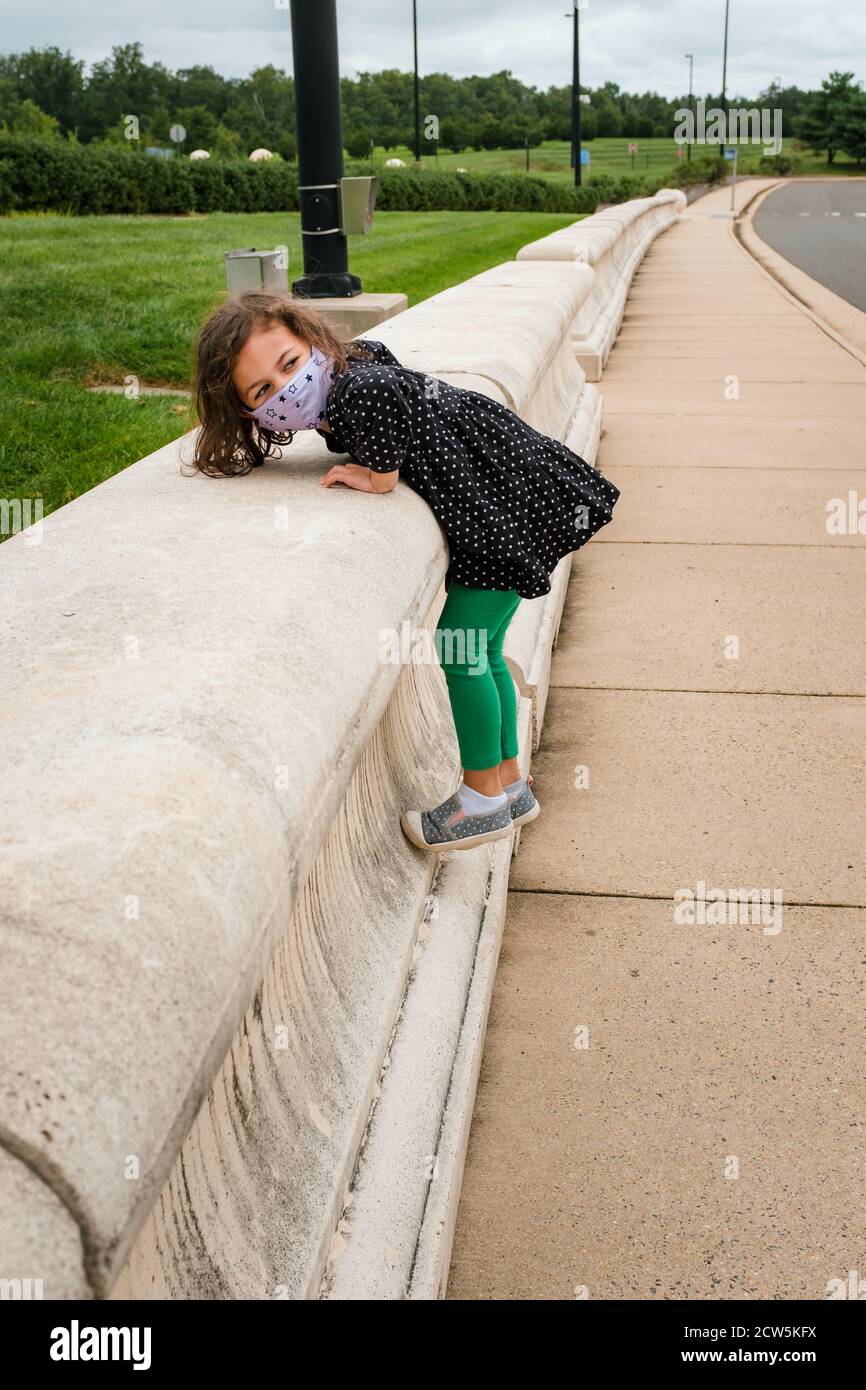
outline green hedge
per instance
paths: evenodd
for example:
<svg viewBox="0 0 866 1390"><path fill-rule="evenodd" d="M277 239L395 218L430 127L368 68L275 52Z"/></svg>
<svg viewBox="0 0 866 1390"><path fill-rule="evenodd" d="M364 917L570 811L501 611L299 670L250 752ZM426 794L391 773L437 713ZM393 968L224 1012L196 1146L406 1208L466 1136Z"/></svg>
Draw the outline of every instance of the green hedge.
<svg viewBox="0 0 866 1390"><path fill-rule="evenodd" d="M80 145L62 140L0 134L0 212L54 211L75 214L179 214L216 211L298 211L297 165L285 161L203 160L151 157L139 149ZM600 202L619 202L649 194L664 186L683 186L690 182L715 182L729 171L722 159L702 159L680 164L662 175L593 176L581 187L529 175L480 175L412 169L379 169L378 210L549 211L563 213L593 213Z"/></svg>
<svg viewBox="0 0 866 1390"><path fill-rule="evenodd" d="M0 135L0 211L54 211L75 214L131 213L180 214L189 212L298 210L297 165L281 161L163 159L132 149L78 145L60 140L42 140L26 136ZM381 170L376 207L382 210L534 210L564 212L593 212L599 196L590 189L576 189L539 178L510 175L488 176L408 170Z"/></svg>
<svg viewBox="0 0 866 1390"><path fill-rule="evenodd" d="M719 155L702 155L690 161L682 161L672 173L671 177L676 181L671 185L684 188L707 184L712 185L722 181L732 173L732 164Z"/></svg>
<svg viewBox="0 0 866 1390"><path fill-rule="evenodd" d="M376 208L383 210L459 210L536 211L592 213L600 199L590 187L579 188L538 177L518 175L478 175L447 172L380 169Z"/></svg>
<svg viewBox="0 0 866 1390"><path fill-rule="evenodd" d="M787 155L781 153L771 156L767 156L762 159L760 166L760 172L772 175L779 175L798 174L802 171L803 165L802 157L797 154Z"/></svg>
<svg viewBox="0 0 866 1390"><path fill-rule="evenodd" d="M610 174L590 175L589 186L596 191L600 202L615 203L641 197L650 196L662 188L684 188L701 184L711 185L721 181L730 173L731 166L720 156L703 156L691 161L682 161L660 174L630 174L617 177Z"/></svg>
<svg viewBox="0 0 866 1390"><path fill-rule="evenodd" d="M41 140L23 136L0 135L0 211L54 211L75 214L132 213L183 214L195 211L275 211L297 208L297 167L284 162L196 161L180 158L166 159L120 148L82 146L60 140Z"/></svg>

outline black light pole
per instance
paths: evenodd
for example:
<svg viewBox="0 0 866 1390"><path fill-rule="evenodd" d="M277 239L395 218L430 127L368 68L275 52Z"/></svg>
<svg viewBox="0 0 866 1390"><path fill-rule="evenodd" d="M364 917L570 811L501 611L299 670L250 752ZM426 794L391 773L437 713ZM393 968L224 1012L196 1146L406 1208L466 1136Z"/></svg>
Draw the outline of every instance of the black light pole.
<svg viewBox="0 0 866 1390"><path fill-rule="evenodd" d="M305 274L292 283L292 293L302 298L353 297L361 293L361 280L348 271L348 242L340 227L339 183L343 175L343 156L336 0L291 0L291 25L294 66L294 86L298 156L298 183L304 267Z"/></svg>
<svg viewBox="0 0 866 1390"><path fill-rule="evenodd" d="M580 99L579 56L579 5L576 0L573 9L573 68L572 91L572 148L575 173L575 186L581 186L581 122Z"/></svg>
<svg viewBox="0 0 866 1390"><path fill-rule="evenodd" d="M726 107L726 72L728 40L729 14L730 0L726 0L725 5L725 20L723 54L722 94L721 95L721 108L725 114L725 143L727 146L728 140L728 125Z"/></svg>
<svg viewBox="0 0 866 1390"><path fill-rule="evenodd" d="M690 66L689 91L689 109L694 118L693 103L693 54L686 54L685 57L689 58ZM687 161L691 160L691 154L692 140L687 141Z"/></svg>
<svg viewBox="0 0 866 1390"><path fill-rule="evenodd" d="M415 116L415 153L416 163L420 163L421 158L420 147L420 109L419 86L417 30L417 2L413 0L413 37L414 59L414 94Z"/></svg>

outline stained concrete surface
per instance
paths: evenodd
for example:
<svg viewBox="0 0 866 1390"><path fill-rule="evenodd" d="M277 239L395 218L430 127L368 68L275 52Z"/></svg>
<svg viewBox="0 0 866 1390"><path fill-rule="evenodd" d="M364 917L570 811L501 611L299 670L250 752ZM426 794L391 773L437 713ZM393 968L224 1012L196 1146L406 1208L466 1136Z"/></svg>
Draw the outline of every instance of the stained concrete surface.
<svg viewBox="0 0 866 1390"><path fill-rule="evenodd" d="M534 775L543 815L524 831L515 865L461 1195L448 1296L453 1299L824 1299L828 1281L866 1268L866 1085L864 1073L866 646L863 642L866 536L827 533L826 499L865 489L866 369L774 288L731 237L722 189L692 205L689 217L654 244L636 278L622 331L601 386L608 401L599 464L623 489L613 523L575 558ZM756 887L782 893L778 931L750 918L690 925L676 921L675 894ZM739 400L724 399L721 379L732 371L743 378Z"/></svg>

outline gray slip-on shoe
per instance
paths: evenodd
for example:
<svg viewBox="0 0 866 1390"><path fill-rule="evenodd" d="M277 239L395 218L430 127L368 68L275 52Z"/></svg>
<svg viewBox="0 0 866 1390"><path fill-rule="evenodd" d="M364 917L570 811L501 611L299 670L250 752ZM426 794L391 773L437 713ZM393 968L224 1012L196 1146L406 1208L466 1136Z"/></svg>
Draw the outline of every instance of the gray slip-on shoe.
<svg viewBox="0 0 866 1390"><path fill-rule="evenodd" d="M510 794L508 806L514 826L523 825L535 819L540 813L540 805L532 792L533 780L529 774L526 779L526 785L522 791Z"/></svg>
<svg viewBox="0 0 866 1390"><path fill-rule="evenodd" d="M462 807L456 792L432 810L418 811L412 810L401 813L400 822L405 834L417 847L434 852L468 849L510 835L514 825L508 804L495 812L484 814L468 814Z"/></svg>

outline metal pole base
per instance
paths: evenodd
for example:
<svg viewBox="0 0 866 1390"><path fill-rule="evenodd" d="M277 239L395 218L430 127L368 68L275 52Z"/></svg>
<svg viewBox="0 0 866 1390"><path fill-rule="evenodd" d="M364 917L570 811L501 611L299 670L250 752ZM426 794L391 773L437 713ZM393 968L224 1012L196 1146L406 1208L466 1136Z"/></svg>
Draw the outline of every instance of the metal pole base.
<svg viewBox="0 0 866 1390"><path fill-rule="evenodd" d="M353 297L362 293L361 279L348 271L335 272L318 272L307 274L292 282L292 293L298 297L308 298Z"/></svg>

